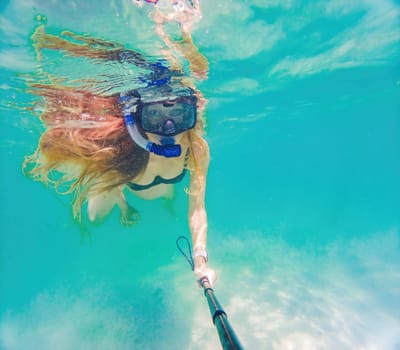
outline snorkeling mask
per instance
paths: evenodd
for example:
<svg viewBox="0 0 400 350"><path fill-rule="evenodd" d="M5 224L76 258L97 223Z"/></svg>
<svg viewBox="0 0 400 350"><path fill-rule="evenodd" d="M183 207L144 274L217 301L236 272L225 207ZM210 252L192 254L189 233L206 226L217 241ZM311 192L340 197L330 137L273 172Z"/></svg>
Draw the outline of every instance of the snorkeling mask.
<svg viewBox="0 0 400 350"><path fill-rule="evenodd" d="M192 89L177 83L171 83L167 85L145 87L120 95L120 102L123 106L123 113L127 129L133 141L148 152L152 152L158 155L168 157L178 157L181 153L181 146L176 144L173 136L193 128L196 123L197 111L196 107L197 99ZM159 135L161 144L157 144L146 139L141 135L136 124L137 122L145 132Z"/></svg>

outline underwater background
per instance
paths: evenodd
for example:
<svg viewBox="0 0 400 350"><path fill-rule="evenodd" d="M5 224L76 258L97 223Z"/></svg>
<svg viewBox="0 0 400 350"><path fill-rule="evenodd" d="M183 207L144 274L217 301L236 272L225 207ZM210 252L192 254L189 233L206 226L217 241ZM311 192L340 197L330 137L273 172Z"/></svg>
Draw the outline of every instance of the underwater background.
<svg viewBox="0 0 400 350"><path fill-rule="evenodd" d="M388 0L326 1L297 0L201 0L202 18L191 31L196 44L210 62L208 79L197 85L207 99L207 138L212 153L207 188L209 265L219 273L215 291L245 349L400 349L400 2ZM122 43L150 55L157 55L159 46L150 17L151 3L140 7L127 0L96 1L4 0L0 1L0 95L0 196L0 349L219 349L219 343L203 293L174 243L179 235L188 235L186 182L177 186L174 202L142 201L130 195L129 200L141 213L141 222L133 227L120 226L117 209L100 225L73 222L70 198L25 177L20 169L25 156L33 153L42 129L38 121L26 107L32 100L25 90L23 75L37 71L36 55L30 37L41 19L50 34L68 30ZM48 68L71 76L96 75L96 65L89 71L70 61L55 57Z"/></svg>

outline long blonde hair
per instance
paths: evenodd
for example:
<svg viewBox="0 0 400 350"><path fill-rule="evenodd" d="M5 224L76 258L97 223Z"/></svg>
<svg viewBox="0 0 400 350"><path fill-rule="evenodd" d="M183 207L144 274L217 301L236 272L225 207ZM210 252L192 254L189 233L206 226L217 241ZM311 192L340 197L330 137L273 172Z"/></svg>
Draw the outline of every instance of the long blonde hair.
<svg viewBox="0 0 400 350"><path fill-rule="evenodd" d="M23 166L25 173L36 180L55 185L56 189L64 193L74 193L73 209L75 218L80 219L82 205L87 197L111 190L116 187L129 182L143 171L147 164L149 155L132 141L124 125L124 121L118 109L118 102L117 97L100 97L84 91L79 91L63 86L32 84L29 91L43 97L45 102L45 108L40 117L46 128L41 137L36 151L33 155L26 157Z"/></svg>

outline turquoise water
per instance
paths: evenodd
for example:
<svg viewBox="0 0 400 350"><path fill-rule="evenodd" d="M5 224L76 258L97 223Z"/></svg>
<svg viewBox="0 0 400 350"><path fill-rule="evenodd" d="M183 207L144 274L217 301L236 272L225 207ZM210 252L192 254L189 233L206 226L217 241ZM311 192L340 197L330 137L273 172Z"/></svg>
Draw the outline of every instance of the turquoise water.
<svg viewBox="0 0 400 350"><path fill-rule="evenodd" d="M207 202L210 264L219 275L215 290L244 346L248 349L400 349L400 106L399 25L400 5L395 1L267 1L201 1L203 17L193 29L194 40L210 63L209 78L198 86L207 98L208 139L212 156L208 180ZM154 56L158 53L152 23L147 16L148 7L138 8L129 1L50 2L13 0L1 2L0 104L1 196L0 268L0 349L218 349L218 339L208 314L207 304L188 267L174 245L178 235L187 234L185 183L178 185L172 206L159 200L149 202L128 198L141 212L142 221L131 229L120 226L116 210L101 226L85 224L83 228L72 220L70 199L22 176L22 158L35 150L41 127L29 112L19 109L30 101L19 74L35 71L35 53L28 39L36 26L35 15L46 14L48 31L57 33L65 29L121 42ZM82 72L77 65L56 60L49 69L64 70L78 77Z"/></svg>

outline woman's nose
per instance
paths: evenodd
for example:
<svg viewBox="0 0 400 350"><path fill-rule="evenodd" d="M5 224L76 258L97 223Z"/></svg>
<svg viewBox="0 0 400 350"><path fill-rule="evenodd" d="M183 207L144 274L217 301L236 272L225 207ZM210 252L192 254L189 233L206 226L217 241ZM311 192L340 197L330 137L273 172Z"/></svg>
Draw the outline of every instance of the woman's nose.
<svg viewBox="0 0 400 350"><path fill-rule="evenodd" d="M176 130L174 122L171 120L169 119L165 121L162 128L164 133L168 135L171 134L175 133Z"/></svg>

